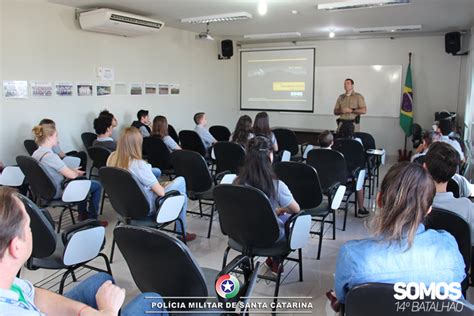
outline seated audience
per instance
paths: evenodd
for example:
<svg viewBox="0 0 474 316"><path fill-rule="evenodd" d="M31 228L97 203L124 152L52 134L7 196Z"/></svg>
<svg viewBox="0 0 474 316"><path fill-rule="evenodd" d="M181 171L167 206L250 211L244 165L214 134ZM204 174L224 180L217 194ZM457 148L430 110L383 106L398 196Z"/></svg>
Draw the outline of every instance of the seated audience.
<svg viewBox="0 0 474 316"><path fill-rule="evenodd" d="M181 148L168 133L168 123L166 117L162 116L156 116L153 121L152 129L152 133L151 136L160 138L165 144L170 152L177 150L181 150Z"/></svg>
<svg viewBox="0 0 474 316"><path fill-rule="evenodd" d="M207 153L210 149L213 144L217 142L217 141L210 133L206 127L207 123L207 119L205 113L203 112L199 112L195 114L193 119L196 125L194 131L199 135L202 140L203 143Z"/></svg>
<svg viewBox="0 0 474 316"><path fill-rule="evenodd" d="M376 201L379 208L376 213L371 224L371 229L374 234L373 238L350 241L344 244L340 249L336 264L335 281L335 296L338 300L332 302L332 306L337 310L340 304L345 302L348 291L357 285L369 282L391 283L402 282L410 282L423 283L428 286L431 282L456 282L460 283L465 279L464 262L453 236L444 231L426 230L422 223L426 215L431 211L431 207L436 190L432 179L426 170L420 165L405 162L394 165L383 179ZM326 294L332 297L334 292Z"/></svg>
<svg viewBox="0 0 474 316"><path fill-rule="evenodd" d="M329 130L325 130L318 136L318 140L319 146L321 149L331 149L333 144L334 144L334 139L333 135Z"/></svg>
<svg viewBox="0 0 474 316"><path fill-rule="evenodd" d="M30 218L23 204L17 196L15 190L8 188L0 188L0 249L0 302L0 316L30 316L53 315L90 316L96 315L115 316L121 314L122 316L143 315L147 311L151 311L150 301L144 297L154 297L153 301L163 302L157 293L142 293L121 309L125 296L125 290L113 284L113 280L111 276L105 273L98 273L80 282L71 290L63 295L60 295L42 288L37 288L29 281L16 277L19 271L31 255L33 246L32 233L30 227ZM164 309L162 315L168 315Z"/></svg>
<svg viewBox="0 0 474 316"><path fill-rule="evenodd" d="M0 172L2 172L5 167L3 163L0 161Z"/></svg>
<svg viewBox="0 0 474 316"><path fill-rule="evenodd" d="M249 140L250 139L254 137L254 135L252 132L252 119L247 115L242 115L238 120L235 127L234 131L231 136L231 141L240 145L245 149Z"/></svg>
<svg viewBox="0 0 474 316"><path fill-rule="evenodd" d="M70 156L79 158L81 162L80 163L81 168L82 170L86 170L87 164L87 155L85 152L81 151L71 151L67 153L63 152L59 145L59 140L57 144L57 145L52 148L52 151L56 154L62 159L66 156ZM52 125L56 128L56 125L54 121L50 119L46 118L45 118L40 121L39 125Z"/></svg>
<svg viewBox="0 0 474 316"><path fill-rule="evenodd" d="M133 122L131 126L135 127L139 130L143 137L147 137L150 136L151 132L149 116L149 112L146 110L139 110L137 113L137 118L138 120Z"/></svg>
<svg viewBox="0 0 474 316"><path fill-rule="evenodd" d="M149 217L156 214L156 209L155 202L156 198L165 195L166 192L176 190L183 194L186 194L186 185L184 177L178 177L163 187L159 182L157 177L153 173L151 165L142 159L142 148L143 138L140 132L135 127L130 127L125 129L119 139L117 146L117 150L110 155L107 162L107 166L115 167L127 170L136 178L146 194L150 207ZM186 198L180 216L184 226L186 226L187 199ZM191 241L195 239L197 235L190 233L186 233L186 241ZM182 229L178 223L176 227L177 232L182 232Z"/></svg>
<svg viewBox="0 0 474 316"><path fill-rule="evenodd" d="M354 123L350 121L342 121L342 123L340 124L338 136L339 138L343 138L352 139L357 141L361 144L363 145L362 141L359 137L354 137ZM357 191L357 202L359 210L358 209L358 214L361 215L366 216L370 214L369 211L365 208L364 203L364 188L360 189L362 190Z"/></svg>
<svg viewBox="0 0 474 316"><path fill-rule="evenodd" d="M238 176L234 181L235 184L246 185L259 189L269 198L271 205L277 216L280 229L280 239L285 238L284 224L289 219L289 215L300 211L300 207L293 197L289 189L286 184L277 178L272 169L273 155L273 149L271 141L267 137L257 136L249 140L246 154L244 164L241 168ZM266 263L273 273L278 273L279 269L283 269L283 265L281 265L281 258L277 257L268 257Z"/></svg>
<svg viewBox="0 0 474 316"><path fill-rule="evenodd" d="M474 204L466 197L455 198L452 192L447 192L447 183L455 174L460 162L459 154L457 152L453 147L446 143L442 142L435 142L430 147L428 152L425 157L424 165L431 175L434 181L436 188L436 194L433 201L433 207L439 208L451 211L461 216L470 224L471 230L471 240L474 246Z"/></svg>
<svg viewBox="0 0 474 316"><path fill-rule="evenodd" d="M114 115L106 109L99 113L99 117L103 116L110 117L112 120L112 135L111 137L116 141L118 138L117 134L117 130L115 129L118 125L118 121Z"/></svg>
<svg viewBox="0 0 474 316"><path fill-rule="evenodd" d="M93 141L93 146L103 147L111 151L116 151L116 143L112 137L112 129L113 131L112 119L110 116L106 116L102 115L95 119L93 124L95 131L97 135L97 139Z"/></svg>
<svg viewBox="0 0 474 316"><path fill-rule="evenodd" d="M276 152L278 151L278 146L276 138L273 132L271 131L269 121L269 117L267 113L265 112L259 112L256 116L254 122L253 128L253 132L255 136L264 136L270 139L272 144L273 151Z"/></svg>
<svg viewBox="0 0 474 316"><path fill-rule="evenodd" d="M63 191L63 186L65 179L75 179L78 177L84 176L85 172L78 169L80 168L71 169L60 159L58 155L53 152L52 148L57 145L58 134L54 125L50 124L46 124L44 125L39 125L33 128L33 132L35 136L35 141L39 147L33 154L32 157L38 161L45 169L50 176L56 188L56 199L61 198ZM99 205L102 191L102 185L97 181L91 180L90 194L91 194L89 206L87 209L87 200L84 201L79 204L79 215L78 217L81 221L89 218L96 219L98 218ZM101 221L102 226L107 226L107 221Z"/></svg>
<svg viewBox="0 0 474 316"><path fill-rule="evenodd" d="M428 151L429 146L435 141L439 139L434 131L426 131L425 133L424 131L422 138L422 142L416 149L415 154L411 157L411 161L413 162L417 162L421 163L424 161L424 157Z"/></svg>
<svg viewBox="0 0 474 316"><path fill-rule="evenodd" d="M441 120L439 123L438 127L438 131L441 135L439 140L446 143L450 144L459 154L459 155L461 162L465 162L465 157L460 144L457 140L452 139L448 136L452 131L452 125L451 120Z"/></svg>

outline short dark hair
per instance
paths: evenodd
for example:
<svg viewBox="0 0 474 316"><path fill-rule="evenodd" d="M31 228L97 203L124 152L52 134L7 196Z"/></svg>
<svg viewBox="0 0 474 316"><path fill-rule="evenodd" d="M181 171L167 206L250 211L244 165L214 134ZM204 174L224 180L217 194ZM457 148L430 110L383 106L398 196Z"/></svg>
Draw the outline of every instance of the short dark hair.
<svg viewBox="0 0 474 316"><path fill-rule="evenodd" d="M39 125L55 125L55 122L51 119L47 118L43 118L39 123Z"/></svg>
<svg viewBox="0 0 474 316"><path fill-rule="evenodd" d="M453 131L452 130L452 124L451 120L447 119L442 119L444 120L440 120L438 124L438 128L440 129L442 135L446 136Z"/></svg>
<svg viewBox="0 0 474 316"><path fill-rule="evenodd" d="M342 121L341 125L340 125L338 133L340 138L353 138L355 129L354 124L352 121Z"/></svg>
<svg viewBox="0 0 474 316"><path fill-rule="evenodd" d="M425 131L423 134L422 138L428 146L432 144L433 142L434 137L435 133L434 131Z"/></svg>
<svg viewBox="0 0 474 316"><path fill-rule="evenodd" d="M105 109L106 110L104 110L99 113L99 117L105 116L106 117L110 117L113 121L114 115L112 113Z"/></svg>
<svg viewBox="0 0 474 316"><path fill-rule="evenodd" d="M456 149L453 148L450 144L443 142L433 142L430 146L424 160L425 165L436 183L447 183L455 174L460 163L460 156Z"/></svg>
<svg viewBox="0 0 474 316"><path fill-rule="evenodd" d="M353 86L354 83L353 79L349 78L347 78L343 81L350 81Z"/></svg>
<svg viewBox="0 0 474 316"><path fill-rule="evenodd" d="M334 138L332 134L329 130L325 130L318 136L319 146L323 148L327 148L330 147L333 142Z"/></svg>
<svg viewBox="0 0 474 316"><path fill-rule="evenodd" d="M140 119L149 115L149 111L148 110L144 110L142 109L138 111L137 114L137 119L140 120L142 120Z"/></svg>
<svg viewBox="0 0 474 316"><path fill-rule="evenodd" d="M24 222L25 218L15 197L17 193L14 189L6 187L0 187L0 261L3 257L10 243L15 237L19 236L23 238L24 234L22 227Z"/></svg>
<svg viewBox="0 0 474 316"><path fill-rule="evenodd" d="M95 119L93 123L94 129L97 135L100 135L106 133L107 129L111 126L112 126L112 118L109 116L99 116L99 117Z"/></svg>
<svg viewBox="0 0 474 316"><path fill-rule="evenodd" d="M205 114L204 112L199 112L195 114L193 118L194 121L196 125L198 125L200 120L202 119Z"/></svg>

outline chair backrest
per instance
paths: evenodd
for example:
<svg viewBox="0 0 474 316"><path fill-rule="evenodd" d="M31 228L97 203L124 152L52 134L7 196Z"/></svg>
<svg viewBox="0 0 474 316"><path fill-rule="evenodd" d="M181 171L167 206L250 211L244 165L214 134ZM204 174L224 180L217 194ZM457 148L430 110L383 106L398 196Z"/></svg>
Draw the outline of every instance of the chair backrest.
<svg viewBox="0 0 474 316"><path fill-rule="evenodd" d="M147 159L150 164L154 167L160 168L162 170L168 170L172 168L170 157L170 152L165 143L158 137L151 136L143 138L143 151L147 153Z"/></svg>
<svg viewBox="0 0 474 316"><path fill-rule="evenodd" d="M30 156L38 149L38 146L35 141L30 139L26 139L25 141L24 139L24 146L26 150Z"/></svg>
<svg viewBox="0 0 474 316"><path fill-rule="evenodd" d="M310 209L319 206L323 200L322 189L319 180L317 171L310 165L298 162L279 162L274 165L274 170L278 178L286 184L290 190L295 200L299 205L301 209Z"/></svg>
<svg viewBox="0 0 474 316"><path fill-rule="evenodd" d="M179 138L181 142L181 145L182 149L190 150L193 151L197 152L203 156L204 158L206 155L206 150L201 138L200 137L195 131L189 130L183 130L179 132Z"/></svg>
<svg viewBox="0 0 474 316"><path fill-rule="evenodd" d="M423 133L422 129L420 125L416 123L415 122L412 126L412 139L413 147L416 148L420 145L422 141Z"/></svg>
<svg viewBox="0 0 474 316"><path fill-rule="evenodd" d="M171 153L171 162L177 176L184 176L187 190L190 196L192 196L192 192L204 192L212 188L213 184L213 181L208 169L207 164L203 156L196 152L188 150L178 150Z"/></svg>
<svg viewBox="0 0 474 316"><path fill-rule="evenodd" d="M18 187L22 185L24 181L25 177L25 176L21 170L18 166L6 166L0 174L0 185L3 186Z"/></svg>
<svg viewBox="0 0 474 316"><path fill-rule="evenodd" d="M451 178L448 182L447 185L447 190L448 192L452 192L454 197L457 198L461 197L460 196L460 187L457 181Z"/></svg>
<svg viewBox="0 0 474 316"><path fill-rule="evenodd" d="M173 301L182 302L190 301L203 302L208 294L204 276L200 268L189 249L181 241L155 229L123 225L114 229L114 238L129 268L133 278L137 286L141 292L156 292L165 297L182 297L179 299L173 299Z"/></svg>
<svg viewBox="0 0 474 316"><path fill-rule="evenodd" d="M370 149L376 149L376 145L374 137L369 133L363 132L355 132L354 135L355 137L360 138L363 144L363 146L365 150Z"/></svg>
<svg viewBox="0 0 474 316"><path fill-rule="evenodd" d="M99 178L104 188L115 211L125 218L134 219L138 219L146 217L151 209L145 194L137 181L129 171L113 167L102 167L99 171Z"/></svg>
<svg viewBox="0 0 474 316"><path fill-rule="evenodd" d="M308 154L306 162L309 166L310 165L315 168L318 173L319 178L323 192L327 192L328 189L333 185L338 182L341 184L345 184L348 180L346 162L343 155L339 152L334 150L326 149L312 149Z"/></svg>
<svg viewBox="0 0 474 316"><path fill-rule="evenodd" d="M266 195L261 191L255 188L246 186L225 184L222 184L215 187L213 191L214 200L219 214L219 219L222 233L242 245L243 249L251 250L253 248L263 248L272 246L279 237L279 228L276 216Z"/></svg>
<svg viewBox="0 0 474 316"><path fill-rule="evenodd" d="M213 145L213 151L215 156L216 168L216 173L222 172L227 170L233 173L238 174L239 169L243 164L245 156L245 152L243 148L239 144L231 142L225 141L219 141Z"/></svg>
<svg viewBox="0 0 474 316"><path fill-rule="evenodd" d="M94 133L89 132L85 132L81 134L81 138L85 148L86 148L86 150L93 145L93 142L97 139L97 135Z"/></svg>
<svg viewBox="0 0 474 316"><path fill-rule="evenodd" d="M170 124L168 124L168 133L171 138L178 144L180 143L180 140L177 132L174 127Z"/></svg>
<svg viewBox="0 0 474 316"><path fill-rule="evenodd" d="M471 240L470 225L462 217L455 213L444 209L433 208L429 215L425 219L425 225L426 229L444 230L450 233L456 240L459 250L463 257L465 264L466 275L469 275L469 270L471 262L471 250L472 252ZM468 278L467 276L462 285L463 289L466 290L469 285Z"/></svg>
<svg viewBox="0 0 474 316"><path fill-rule="evenodd" d="M26 179L29 184L32 191L34 195L42 199L47 200L51 200L55 197L56 193L56 188L54 182L46 171L37 160L31 157L27 156L17 156L16 161L21 170L24 174Z"/></svg>
<svg viewBox="0 0 474 316"><path fill-rule="evenodd" d="M364 169L366 165L366 156L363 145L357 141L353 139L336 139L331 149L341 152L344 156L349 174L353 172L357 168Z"/></svg>
<svg viewBox="0 0 474 316"><path fill-rule="evenodd" d="M230 130L225 126L218 125L214 125L209 128L209 131L214 138L218 141L229 141L231 134Z"/></svg>
<svg viewBox="0 0 474 316"><path fill-rule="evenodd" d="M111 151L106 148L99 146L92 146L87 149L90 158L91 158L94 167L99 168L106 166L107 160L111 153Z"/></svg>
<svg viewBox="0 0 474 316"><path fill-rule="evenodd" d="M445 300L434 300L428 299L412 301L407 299L405 300L396 300L394 296L394 284L372 283L367 283L356 286L349 290L346 298L345 311L345 316L381 316L419 315L420 314L429 315L462 316L473 315L473 309L469 304L463 301L453 301L449 299ZM428 306L444 306L450 306L450 308L444 308L441 313L434 311L433 308L429 309ZM418 308L413 308L416 301Z"/></svg>
<svg viewBox="0 0 474 316"><path fill-rule="evenodd" d="M292 154L290 155L294 155L298 154L298 144L296 136L294 132L288 129L278 128L277 129L273 129L273 134L274 132L278 145L278 147L279 151L283 150L287 150Z"/></svg>
<svg viewBox="0 0 474 316"><path fill-rule="evenodd" d="M20 194L18 194L19 199L22 201L28 214L30 217L30 226L32 233L33 247L31 257L36 258L44 258L49 256L53 254L56 249L56 235L54 228L46 217L41 209L28 198Z"/></svg>

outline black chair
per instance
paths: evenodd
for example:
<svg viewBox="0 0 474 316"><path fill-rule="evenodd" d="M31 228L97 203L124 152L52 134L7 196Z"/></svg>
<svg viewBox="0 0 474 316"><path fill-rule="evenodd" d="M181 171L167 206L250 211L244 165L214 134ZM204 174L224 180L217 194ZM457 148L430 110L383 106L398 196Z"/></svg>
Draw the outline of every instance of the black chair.
<svg viewBox="0 0 474 316"><path fill-rule="evenodd" d="M154 167L159 168L164 175L168 175L171 181L174 172L173 168L171 164L170 152L168 148L164 142L158 137L151 136L143 138L143 152L147 152L147 161Z"/></svg>
<svg viewBox="0 0 474 316"><path fill-rule="evenodd" d="M98 173L93 175L93 171L95 168L98 172L100 168L106 166L107 160L111 153L112 152L108 149L104 147L100 146L92 146L87 149L89 157L91 158L92 162L92 164L89 171L89 178L95 177L97 178L98 177Z"/></svg>
<svg viewBox="0 0 474 316"><path fill-rule="evenodd" d="M359 175L361 171L365 171L367 166L367 159L365 151L362 144L357 141L353 139L346 139L342 138L335 140L332 149L341 152L345 158L348 174L349 179L352 184L351 186L355 187ZM355 217L358 217L358 208L356 204L355 210ZM367 174L363 180L363 186L365 186L365 181L367 178ZM369 186L372 184L369 180ZM371 187L369 187L369 190L371 193ZM353 203L357 204L356 201Z"/></svg>
<svg viewBox="0 0 474 316"><path fill-rule="evenodd" d="M216 168L216 172L219 173L225 171L229 171L234 174L238 174L239 169L242 165L244 161L245 156L245 152L241 145L234 143L226 141L219 141L213 145L213 149L215 157Z"/></svg>
<svg viewBox="0 0 474 316"><path fill-rule="evenodd" d="M201 138L200 137L195 131L189 130L183 130L179 132L179 136L181 143L181 148L187 150L194 151L198 153L204 157L208 157L208 154L203 143Z"/></svg>
<svg viewBox="0 0 474 316"><path fill-rule="evenodd" d="M306 163L315 168L318 173L319 178L323 192L328 197L331 193L331 188L338 184L346 184L348 178L346 163L344 156L338 151L326 149L314 149L308 152ZM355 196L355 185L353 180L346 185L346 189L345 196L346 194L343 225L342 230L345 231L346 227L348 208L350 199L353 193ZM355 199L353 203L356 203Z"/></svg>
<svg viewBox="0 0 474 316"><path fill-rule="evenodd" d="M240 256L220 271L200 267L191 252L184 243L159 231L143 227L136 227L125 225L114 229L114 238L126 261L136 285L143 292L156 292L163 296L166 303L171 306L175 303L185 304L189 307L193 304L205 302L207 297L214 295L216 281L221 275L230 273L239 269L244 271L244 281L241 286L239 293L232 301L241 301L245 304L250 296L256 280L256 272L250 271L250 261L248 257Z"/></svg>
<svg viewBox="0 0 474 316"><path fill-rule="evenodd" d="M299 160L300 158L298 155L299 151L298 142L296 136L294 132L288 129L280 128L276 128L278 129L273 129L273 132L276 138L278 144L278 148L279 152L281 152L285 150L287 150L291 153L292 160Z"/></svg>
<svg viewBox="0 0 474 316"><path fill-rule="evenodd" d="M367 154L367 151L376 149L376 145L374 137L370 133L362 132L354 132L354 136L361 139L364 149L366 152L366 157L368 164L368 173L369 181L372 181L371 188L373 189L376 185L378 188L379 182L379 174L380 160L375 156ZM370 192L371 196L374 192Z"/></svg>
<svg viewBox="0 0 474 316"><path fill-rule="evenodd" d="M84 146L87 151L88 149L88 148L93 146L93 142L97 139L97 135L94 133L89 132L85 132L81 134L81 138Z"/></svg>
<svg viewBox="0 0 474 316"><path fill-rule="evenodd" d="M333 204L334 198L340 185L339 183L334 184L330 189L328 200L323 202L323 194L318 175L315 169L310 165L298 162L279 162L274 165L274 170L279 179L285 183L291 191L295 201L299 204L300 208L313 217L313 221L320 222L320 227L319 231L309 231L311 233L319 236L319 241L317 255L319 261L321 253L322 243L324 235L324 224L328 223L332 225L332 239L336 240L336 219L335 212L339 206L344 194L345 188L338 193L338 203ZM326 220L330 214L332 220Z"/></svg>
<svg viewBox="0 0 474 316"><path fill-rule="evenodd" d="M180 140L177 132L174 127L170 124L168 124L168 133L171 138L178 144L180 144Z"/></svg>
<svg viewBox="0 0 474 316"><path fill-rule="evenodd" d="M298 262L299 268L299 280L303 282L302 257L302 248L307 242L311 226L311 216L301 212L292 216L285 224L285 238L280 238L280 230L277 218L268 198L263 192L252 187L237 185L223 184L215 187L213 192L216 206L219 211L220 226L223 234L228 236L228 246L225 251L223 261L223 268L226 264L230 248L251 258L253 263L255 257L264 256L280 257L283 259L280 264L283 265L284 260L288 260ZM276 278L263 275L258 277L276 282L274 297L274 303L276 304L278 297L282 269L280 268ZM288 257L294 250L298 250L298 259Z"/></svg>
<svg viewBox="0 0 474 316"><path fill-rule="evenodd" d="M346 298L346 303L344 307L346 316L390 316L419 315L434 316L438 315L449 316L472 316L474 312L473 305L464 300L454 301L449 299L445 300L434 300L428 299L412 301L408 299L402 300L396 300L394 296L394 284L372 283L367 283L356 286L349 291ZM437 308L423 308L423 306L436 306ZM450 306L450 308L441 308L441 306ZM438 307L443 310L436 311ZM419 305L413 305L414 301Z"/></svg>
<svg viewBox="0 0 474 316"><path fill-rule="evenodd" d="M460 187L457 181L452 178L448 181L447 186L447 192L452 192L454 197L457 198L461 197L460 196Z"/></svg>
<svg viewBox="0 0 474 316"><path fill-rule="evenodd" d="M426 229L444 230L451 234L456 240L459 250L463 257L465 265L466 278L461 284L464 296L466 295L466 291L469 286L469 271L471 263L472 250L470 226L462 217L455 213L447 210L434 208L432 210L425 219L425 225Z"/></svg>
<svg viewBox="0 0 474 316"><path fill-rule="evenodd" d="M71 226L60 234L56 234L54 230L54 225L47 210L41 210L30 200L24 196L17 195L24 204L27 212L30 218L30 225L32 233L33 245L32 253L25 265L29 270L35 270L39 268L57 270L65 269L59 287L59 294L62 294L68 276L71 275L74 282L77 281L74 271L81 267L86 267L93 270L106 272L112 274L109 261L106 255L101 252L105 244L105 230L97 220L87 220ZM106 270L99 269L86 264L97 257L101 257L105 260Z"/></svg>
<svg viewBox="0 0 474 316"><path fill-rule="evenodd" d="M422 142L423 135L423 131L420 125L416 123L415 122L412 126L412 138L413 148L418 148L418 147Z"/></svg>
<svg viewBox="0 0 474 316"><path fill-rule="evenodd" d="M200 215L201 217L205 216L210 218L207 238L210 238L215 209L214 201L212 192L219 179L225 173L216 174L213 178L211 175L203 156L196 152L182 149L171 153L171 162L175 170L177 176L182 176L185 178L188 197L192 200L199 202L199 212L187 211L188 213ZM210 214L203 213L202 206L207 205L211 206L211 210Z"/></svg>
<svg viewBox="0 0 474 316"><path fill-rule="evenodd" d="M155 216L149 216L150 210L150 205L146 195L141 186L133 175L128 171L123 169L112 167L104 167L99 170L99 177L112 205L113 209L117 212L118 216L116 226L123 224L138 226L145 226L157 229L165 229L168 225L177 221L182 228L183 241L186 235L185 228L179 216L186 197L177 191L171 191L160 197L155 200L156 212ZM110 258L112 262L114 252L115 240L112 243Z"/></svg>
<svg viewBox="0 0 474 316"><path fill-rule="evenodd" d="M38 149L38 146L35 141L30 139L26 139L25 141L24 139L24 146L26 150L30 156Z"/></svg>
<svg viewBox="0 0 474 316"><path fill-rule="evenodd" d="M209 129L210 134L218 141L229 141L231 134L230 130L227 127L219 125L213 125L215 126L211 126Z"/></svg>
<svg viewBox="0 0 474 316"><path fill-rule="evenodd" d="M61 198L56 198L57 194L57 189L49 174L38 161L31 157L27 156L17 156L16 159L18 165L24 174L27 181L29 183L30 191L33 195L37 204L41 207L58 207L62 208L59 218L57 230L59 232L61 228L63 216L66 211L69 211L72 223L75 224L75 220L73 215L73 211L77 211L77 208L80 203L87 199L91 185L90 180L83 180L81 179L70 181L64 189Z"/></svg>

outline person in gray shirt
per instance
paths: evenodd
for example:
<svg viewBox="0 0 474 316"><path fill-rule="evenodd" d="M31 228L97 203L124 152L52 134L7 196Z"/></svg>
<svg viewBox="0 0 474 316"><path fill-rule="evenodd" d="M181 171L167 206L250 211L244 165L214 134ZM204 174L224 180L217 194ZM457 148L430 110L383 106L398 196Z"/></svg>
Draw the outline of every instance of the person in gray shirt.
<svg viewBox="0 0 474 316"><path fill-rule="evenodd" d="M474 204L468 199L463 197L455 198L452 192L447 192L447 183L454 175L460 163L460 157L457 151L453 147L446 143L442 142L435 142L430 146L425 158L424 166L430 173L436 185L436 194L433 203L433 207L451 211L459 215L469 223L471 230L471 240L474 246Z"/></svg>
<svg viewBox="0 0 474 316"><path fill-rule="evenodd" d="M217 142L217 141L210 133L207 129L206 127L207 123L207 119L205 113L203 112L199 112L194 115L194 121L196 125L194 130L200 137L201 138L205 148L208 153L210 151L209 150L213 144Z"/></svg>
<svg viewBox="0 0 474 316"><path fill-rule="evenodd" d="M162 116L156 116L153 121L152 128L152 132L151 137L156 137L160 139L164 142L168 149L170 153L173 151L177 150L181 150L181 148L168 133L168 123L166 117Z"/></svg>
<svg viewBox="0 0 474 316"><path fill-rule="evenodd" d="M93 123L95 131L97 135L97 139L93 141L93 146L103 147L111 151L115 151L117 145L115 141L112 137L113 125L111 116L100 116L95 119Z"/></svg>
<svg viewBox="0 0 474 316"><path fill-rule="evenodd" d="M131 126L135 127L139 130L143 137L147 137L151 135L151 130L149 126L150 125L149 114L148 110L139 110L137 113L137 119L139 120L132 122Z"/></svg>

